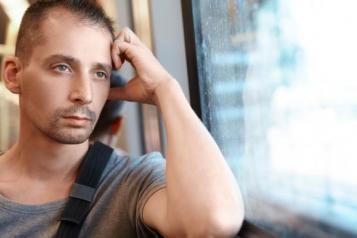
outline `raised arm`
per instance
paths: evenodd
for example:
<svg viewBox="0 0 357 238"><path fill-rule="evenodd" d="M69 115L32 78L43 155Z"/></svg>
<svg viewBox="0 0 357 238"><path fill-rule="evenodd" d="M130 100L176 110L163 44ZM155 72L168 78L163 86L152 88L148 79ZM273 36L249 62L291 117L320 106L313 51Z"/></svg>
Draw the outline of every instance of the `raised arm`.
<svg viewBox="0 0 357 238"><path fill-rule="evenodd" d="M144 209L144 222L158 231L166 237L230 237L237 233L243 220L244 213L243 204L239 188L233 175L217 145L209 133L195 114L186 100L180 87L176 81L160 64L139 39L126 27L119 34L113 45L112 57L116 68L120 68L125 60L130 62L137 72L137 76L130 81L126 87L113 89L110 94L111 99L127 100L154 104L158 106L162 114L167 134L168 145L166 174L167 182L166 188L155 193L148 201Z"/></svg>

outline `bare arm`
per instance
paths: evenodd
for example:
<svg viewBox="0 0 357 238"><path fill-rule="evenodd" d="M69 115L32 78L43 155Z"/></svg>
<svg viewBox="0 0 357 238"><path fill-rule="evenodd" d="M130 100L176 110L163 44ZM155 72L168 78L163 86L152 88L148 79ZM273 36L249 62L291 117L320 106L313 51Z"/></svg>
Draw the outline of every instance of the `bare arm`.
<svg viewBox="0 0 357 238"><path fill-rule="evenodd" d="M144 209L144 222L156 229L165 236L170 237L230 237L238 232L243 218L243 205L239 188L231 171L225 161L222 154L213 139L193 111L185 98L179 85L162 67L149 51L130 30L124 29L118 36L116 43L113 48L113 59L117 67L121 67L120 55L131 63L137 71L137 77L130 81L126 88L113 90L110 98L122 99L156 104L160 108L167 133L168 142L166 175L167 179L167 184L166 188L155 193L148 201ZM126 42L130 37L130 43Z"/></svg>

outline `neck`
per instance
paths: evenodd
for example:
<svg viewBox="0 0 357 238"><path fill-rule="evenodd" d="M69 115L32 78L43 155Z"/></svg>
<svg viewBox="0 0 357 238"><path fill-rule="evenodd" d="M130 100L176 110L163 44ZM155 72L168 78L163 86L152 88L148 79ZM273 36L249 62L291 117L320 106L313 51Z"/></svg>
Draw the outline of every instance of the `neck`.
<svg viewBox="0 0 357 238"><path fill-rule="evenodd" d="M48 138L42 137L20 135L19 139L15 145L6 153L2 162L5 167L10 168L12 172L24 178L41 181L73 182L76 177L79 166L84 156L88 149L89 145L88 141L80 144L71 145L58 143Z"/></svg>

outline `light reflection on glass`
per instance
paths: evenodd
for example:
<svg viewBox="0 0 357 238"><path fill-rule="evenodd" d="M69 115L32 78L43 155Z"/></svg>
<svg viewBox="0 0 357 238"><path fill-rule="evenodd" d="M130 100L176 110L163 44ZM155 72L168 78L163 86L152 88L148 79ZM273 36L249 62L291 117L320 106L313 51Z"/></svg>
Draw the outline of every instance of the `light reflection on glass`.
<svg viewBox="0 0 357 238"><path fill-rule="evenodd" d="M203 70L200 80L208 101L204 104L205 119L212 126L211 131L218 142L237 177L242 187L246 202L248 219L268 228L282 237L357 237L357 174L355 170L357 163L357 70L357 31L355 26L357 1L351 0L334 1L330 0L253 0L249 1L233 0L199 1L201 19L195 21L203 23L195 29L203 36L202 42L197 42L199 49L199 56L204 58L200 66Z"/></svg>

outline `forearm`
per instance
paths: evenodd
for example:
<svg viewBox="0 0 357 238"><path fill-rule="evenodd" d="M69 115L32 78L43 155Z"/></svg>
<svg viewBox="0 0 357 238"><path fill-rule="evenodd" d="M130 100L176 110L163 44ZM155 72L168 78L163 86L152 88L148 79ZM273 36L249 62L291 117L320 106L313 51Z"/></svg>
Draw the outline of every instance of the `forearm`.
<svg viewBox="0 0 357 238"><path fill-rule="evenodd" d="M225 161L221 152L213 139L191 108L184 96L179 86L175 80L169 80L166 84L157 90L156 94L157 98L157 102L160 108L167 133L167 139L168 143L167 152L167 167L166 171L167 179L168 219L173 219L178 224L182 224L188 230L194 223L197 230L206 229L206 225L211 226L212 223L219 223L218 225L234 230L240 223L243 216L243 207L240 192L238 186L232 173Z"/></svg>
<svg viewBox="0 0 357 238"><path fill-rule="evenodd" d="M238 230L243 214L243 206L238 186L218 147L208 132L194 113L185 98L178 84L160 64L135 34L125 27L118 35L113 43L112 50L112 57L117 69L124 63L123 59L130 62L136 70L137 75L124 87L112 89L109 98L120 100L127 100L145 103L155 103L161 110L167 134L168 143L167 154L167 187L162 193L158 192L151 197L144 208L144 221L148 224L165 234L172 235L184 234L191 237L221 237L229 236Z"/></svg>

